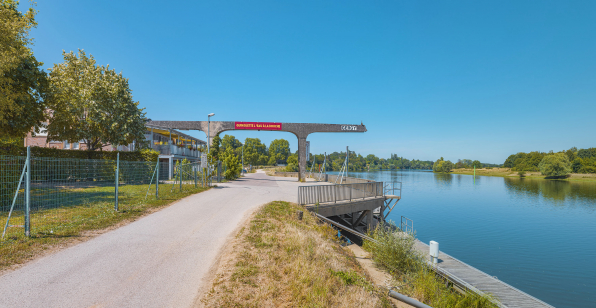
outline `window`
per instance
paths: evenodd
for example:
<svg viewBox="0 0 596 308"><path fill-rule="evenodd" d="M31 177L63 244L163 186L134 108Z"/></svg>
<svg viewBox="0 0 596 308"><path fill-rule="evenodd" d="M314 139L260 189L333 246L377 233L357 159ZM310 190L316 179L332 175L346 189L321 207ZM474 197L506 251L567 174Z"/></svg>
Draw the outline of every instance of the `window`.
<svg viewBox="0 0 596 308"><path fill-rule="evenodd" d="M74 144L73 142L73 149L78 150L79 148L80 143L79 142L75 142Z"/></svg>
<svg viewBox="0 0 596 308"><path fill-rule="evenodd" d="M64 141L64 149L70 149L70 143L68 141Z"/></svg>

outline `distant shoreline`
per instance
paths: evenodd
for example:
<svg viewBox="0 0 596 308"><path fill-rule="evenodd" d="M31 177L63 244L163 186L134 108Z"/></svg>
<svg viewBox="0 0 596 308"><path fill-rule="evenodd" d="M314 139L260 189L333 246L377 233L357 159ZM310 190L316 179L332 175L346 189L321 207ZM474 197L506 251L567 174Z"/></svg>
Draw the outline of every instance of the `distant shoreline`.
<svg viewBox="0 0 596 308"><path fill-rule="evenodd" d="M539 172L532 172L526 171L524 178L554 180L586 182L596 182L596 174L584 174L572 173L568 178L560 179L548 179L543 175ZM487 176L508 177L515 178L519 178L518 171L511 171L511 168L494 168L490 169L483 168L479 169L476 169L476 175ZM453 169L450 173L455 174L474 175L474 169L468 169L460 168L458 169Z"/></svg>

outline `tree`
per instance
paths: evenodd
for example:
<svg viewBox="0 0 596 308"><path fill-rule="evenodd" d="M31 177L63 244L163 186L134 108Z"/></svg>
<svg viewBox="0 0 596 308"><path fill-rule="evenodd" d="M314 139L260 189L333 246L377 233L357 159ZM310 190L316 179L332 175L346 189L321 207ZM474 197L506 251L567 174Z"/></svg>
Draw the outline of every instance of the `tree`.
<svg viewBox="0 0 596 308"><path fill-rule="evenodd" d="M291 172L297 172L299 168L297 155L295 154L293 154L288 157L287 162L286 171Z"/></svg>
<svg viewBox="0 0 596 308"><path fill-rule="evenodd" d="M37 25L33 8L24 13L18 11L18 2L11 0L0 0L0 138L9 137L24 137L29 131L38 132L43 128L42 123L46 118L44 101L47 90L47 74L40 68L43 64L35 59L29 46L33 40L28 37L29 31Z"/></svg>
<svg viewBox="0 0 596 308"><path fill-rule="evenodd" d="M221 139L218 133L212 140L211 139L212 143L210 146L209 151L209 156L210 161L215 162L219 160L220 158L219 156L220 150Z"/></svg>
<svg viewBox="0 0 596 308"><path fill-rule="evenodd" d="M241 165L238 158L235 154L232 148L227 148L223 155L223 163L226 167L226 171L224 172L224 176L227 180L231 180L235 179L239 177L241 172Z"/></svg>
<svg viewBox="0 0 596 308"><path fill-rule="evenodd" d="M227 135L226 133L223 138L221 143L222 151L226 151L229 149L234 150L238 148L242 147L242 143L232 135Z"/></svg>
<svg viewBox="0 0 596 308"><path fill-rule="evenodd" d="M581 168L583 166L580 158L575 158L572 163L572 169L574 173L579 173Z"/></svg>
<svg viewBox="0 0 596 308"><path fill-rule="evenodd" d="M125 145L135 141L144 143L145 124L146 120L144 110L138 108L139 103L133 101L132 95L127 79L107 66L97 66L93 56L87 56L83 50L79 50L78 54L63 52L64 63L54 65L49 75L51 94L47 105L52 109L52 113L48 130L48 140L67 140L71 142L85 141L88 150L95 150L107 145Z"/></svg>
<svg viewBox="0 0 596 308"><path fill-rule="evenodd" d="M269 149L269 153L270 157L274 157L275 161L286 162L290 154L290 150L289 143L287 140L283 139L274 139L270 144Z"/></svg>
<svg viewBox="0 0 596 308"><path fill-rule="evenodd" d="M479 162L481 161L475 160L472 163L472 167L478 168L482 168L482 164Z"/></svg>
<svg viewBox="0 0 596 308"><path fill-rule="evenodd" d="M256 138L245 138L244 149L244 157L246 162L252 165L256 165L260 164L264 160L260 157L264 156L266 161L262 164L267 164L267 148L265 144L261 143L260 139Z"/></svg>
<svg viewBox="0 0 596 308"><path fill-rule="evenodd" d="M563 153L553 153L545 156L539 164L540 171L543 175L560 177L568 175L571 171L571 164L567 156Z"/></svg>
<svg viewBox="0 0 596 308"><path fill-rule="evenodd" d="M446 173L451 172L452 168L453 170L454 164L450 161L445 161L442 156L440 159L436 161L433 165L433 172L441 172Z"/></svg>
<svg viewBox="0 0 596 308"><path fill-rule="evenodd" d="M508 168L513 168L514 166L514 162L516 158L517 158L515 154L512 154L506 159L503 165L503 167Z"/></svg>

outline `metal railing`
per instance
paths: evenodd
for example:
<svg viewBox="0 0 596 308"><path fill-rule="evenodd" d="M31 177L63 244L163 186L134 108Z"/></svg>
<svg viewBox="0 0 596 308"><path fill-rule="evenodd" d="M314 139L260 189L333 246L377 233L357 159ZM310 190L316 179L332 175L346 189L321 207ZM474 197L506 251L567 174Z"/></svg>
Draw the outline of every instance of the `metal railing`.
<svg viewBox="0 0 596 308"><path fill-rule="evenodd" d="M202 152L198 151L199 150L190 149L186 147L179 147L175 145L166 144L164 145L152 145L153 149L159 152L163 155L176 155L192 157L200 157L200 156Z"/></svg>
<svg viewBox="0 0 596 308"><path fill-rule="evenodd" d="M360 199L373 198L383 196L383 182L369 182L365 183L358 183L350 184L332 185L300 186L298 190L298 203L302 205L321 203L328 203L340 201L351 201Z"/></svg>

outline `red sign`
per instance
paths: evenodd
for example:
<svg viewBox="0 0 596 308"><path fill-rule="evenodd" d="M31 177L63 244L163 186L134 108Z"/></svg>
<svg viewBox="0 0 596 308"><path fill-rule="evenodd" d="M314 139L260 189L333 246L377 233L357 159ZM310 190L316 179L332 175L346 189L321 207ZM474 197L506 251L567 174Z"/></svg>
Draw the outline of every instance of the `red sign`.
<svg viewBox="0 0 596 308"><path fill-rule="evenodd" d="M250 130L282 130L282 123L264 122L235 122L235 129L238 130L243 130L241 129Z"/></svg>

